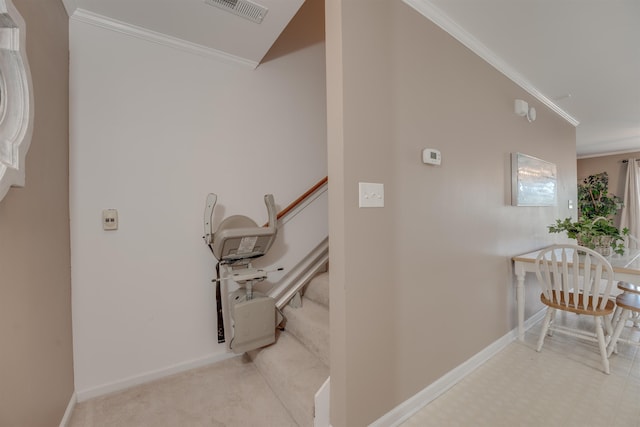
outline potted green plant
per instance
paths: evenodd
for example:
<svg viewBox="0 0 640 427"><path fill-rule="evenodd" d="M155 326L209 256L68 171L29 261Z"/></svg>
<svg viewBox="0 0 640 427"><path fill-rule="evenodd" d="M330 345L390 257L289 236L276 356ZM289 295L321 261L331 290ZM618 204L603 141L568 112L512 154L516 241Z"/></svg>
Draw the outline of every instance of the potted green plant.
<svg viewBox="0 0 640 427"><path fill-rule="evenodd" d="M578 202L579 216L594 219L600 217L609 218L616 214L617 210L622 206L622 199L608 192L608 175L606 171L586 177L578 186Z"/></svg>
<svg viewBox="0 0 640 427"><path fill-rule="evenodd" d="M628 228L620 230L612 224L612 220L602 217L593 219L582 217L575 222L571 218L557 219L555 225L548 226L549 233L558 233L565 232L569 238L577 239L579 245L593 249L605 256L611 255L612 250L621 255L624 253L624 236L628 235Z"/></svg>
<svg viewBox="0 0 640 427"><path fill-rule="evenodd" d="M629 232L627 228L620 230L613 224L613 217L621 205L621 199L614 195L608 193L608 175L605 171L598 174L591 175L578 184L578 201L579 219L575 221L570 218L558 219L555 224L548 227L549 233L558 233L565 232L569 238L577 239L579 245L593 249L606 256L611 255L612 250L619 254L623 254L625 237Z"/></svg>

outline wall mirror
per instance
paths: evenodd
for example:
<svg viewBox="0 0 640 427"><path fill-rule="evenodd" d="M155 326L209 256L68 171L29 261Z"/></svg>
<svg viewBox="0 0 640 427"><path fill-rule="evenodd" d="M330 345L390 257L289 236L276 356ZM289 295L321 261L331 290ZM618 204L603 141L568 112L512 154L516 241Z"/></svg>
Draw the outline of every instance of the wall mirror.
<svg viewBox="0 0 640 427"><path fill-rule="evenodd" d="M25 40L26 28L23 18L10 0L0 0L0 202L12 186L23 186L25 181L25 159L31 140L33 124L33 98L31 77L27 60Z"/></svg>

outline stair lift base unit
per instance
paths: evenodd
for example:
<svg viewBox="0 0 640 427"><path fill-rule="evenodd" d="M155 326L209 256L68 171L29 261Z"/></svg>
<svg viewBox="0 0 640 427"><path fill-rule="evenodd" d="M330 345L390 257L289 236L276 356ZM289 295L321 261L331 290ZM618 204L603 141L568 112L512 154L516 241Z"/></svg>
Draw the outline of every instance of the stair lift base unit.
<svg viewBox="0 0 640 427"><path fill-rule="evenodd" d="M228 348L235 353L242 353L274 343L277 317L274 299L258 292L253 292L253 285L267 278L267 271L252 267L252 261L266 254L277 236L275 203L272 194L265 195L264 199L269 218L268 226L259 227L256 222L246 216L234 215L223 219L214 233L213 228L213 212L218 196L212 193L207 196L204 221L205 229L205 241L218 261L219 276L216 280L216 301L218 309L218 342L228 342ZM221 282L232 281L238 284L240 288L228 295L228 300L221 294L226 294L220 286ZM227 333L220 330L228 330L231 334L231 341L226 340Z"/></svg>
<svg viewBox="0 0 640 427"><path fill-rule="evenodd" d="M230 294L230 305L233 333L233 337L229 346L233 352L238 354L275 343L276 314L274 299L255 291L253 293L253 298L247 300L247 294L245 289L238 289Z"/></svg>

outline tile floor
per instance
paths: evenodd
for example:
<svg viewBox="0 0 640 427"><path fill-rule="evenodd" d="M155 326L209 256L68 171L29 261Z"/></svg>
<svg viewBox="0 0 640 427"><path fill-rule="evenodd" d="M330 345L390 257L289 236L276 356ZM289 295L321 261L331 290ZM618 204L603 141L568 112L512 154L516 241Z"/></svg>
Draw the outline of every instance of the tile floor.
<svg viewBox="0 0 640 427"><path fill-rule="evenodd" d="M540 329L539 323L526 333L524 342L514 342L444 394L426 406L404 423L401 427L458 426L516 427L520 426L569 427L640 426L640 363L637 347L619 343L618 352L610 357L611 375L602 373L598 344L555 333L552 337L547 337L540 353L535 351ZM593 319L569 314L559 315L557 320L569 323L589 321L589 327ZM627 337L633 332L624 330Z"/></svg>
<svg viewBox="0 0 640 427"><path fill-rule="evenodd" d="M483 427L556 426L569 427L640 426L640 360L636 347L620 344L619 353L611 357L611 375L602 373L597 345L558 334L546 338L542 352L536 353L535 346L539 330L538 325L526 333L525 342L514 342L440 397L423 408L404 423L401 427ZM238 426L283 427L296 425L252 364L239 357L209 367L201 368L117 393L79 403L76 407L69 427L89 427ZM572 315L559 315L557 320L569 323L590 320Z"/></svg>

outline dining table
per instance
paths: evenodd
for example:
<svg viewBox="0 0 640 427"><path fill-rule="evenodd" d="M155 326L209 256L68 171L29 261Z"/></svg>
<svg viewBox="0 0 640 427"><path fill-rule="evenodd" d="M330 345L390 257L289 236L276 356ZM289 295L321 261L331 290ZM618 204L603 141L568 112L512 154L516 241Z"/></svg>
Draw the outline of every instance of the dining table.
<svg viewBox="0 0 640 427"><path fill-rule="evenodd" d="M535 261L539 253L547 248L542 248L537 250L513 257L514 267L514 272L517 279L516 293L517 305L517 325L518 339L524 341L525 323L524 315L525 309L525 279L526 273L535 273L536 269ZM614 274L614 282L623 281L636 284L640 284L640 249L634 249L626 248L624 254L621 255L616 253L606 257L612 267Z"/></svg>

